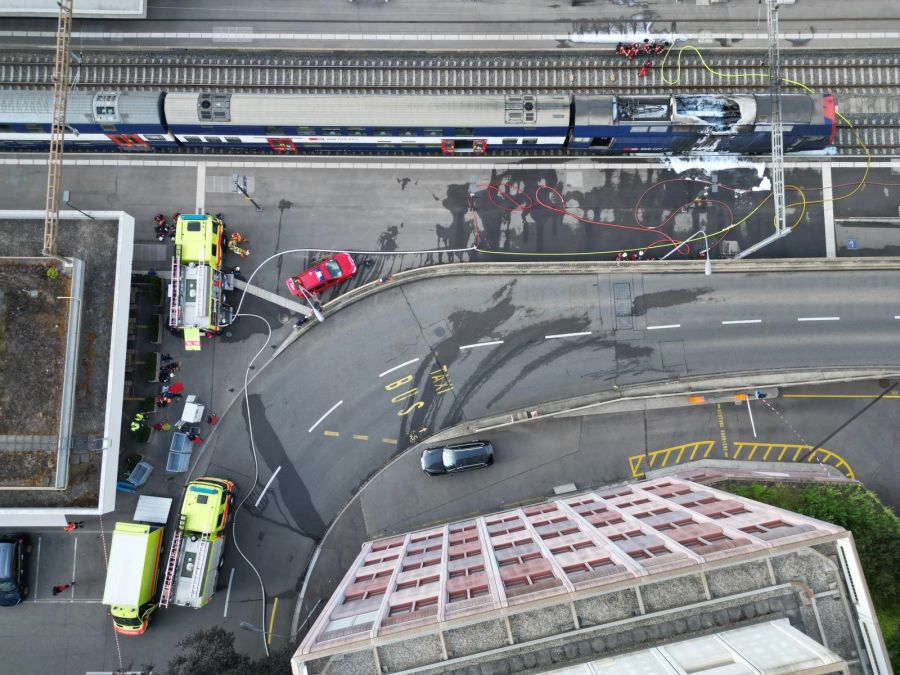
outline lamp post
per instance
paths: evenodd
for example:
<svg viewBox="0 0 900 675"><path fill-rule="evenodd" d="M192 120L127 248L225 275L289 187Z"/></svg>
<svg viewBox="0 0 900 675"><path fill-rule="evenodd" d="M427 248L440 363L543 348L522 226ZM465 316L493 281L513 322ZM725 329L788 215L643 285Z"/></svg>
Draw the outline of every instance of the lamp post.
<svg viewBox="0 0 900 675"><path fill-rule="evenodd" d="M695 235L702 234L705 244L705 248L703 251L705 254L705 265L704 272L706 276L710 276L712 272L711 261L709 254L710 248L707 235L704 229L701 229L691 235L685 240L673 248L670 252L663 256L660 260L663 260L674 254L677 251L684 245L692 241Z"/></svg>
<svg viewBox="0 0 900 675"><path fill-rule="evenodd" d="M88 213L81 210L71 204L70 199L70 191L66 190L63 193L63 201L65 205L77 211L92 220L96 222L96 219Z"/></svg>

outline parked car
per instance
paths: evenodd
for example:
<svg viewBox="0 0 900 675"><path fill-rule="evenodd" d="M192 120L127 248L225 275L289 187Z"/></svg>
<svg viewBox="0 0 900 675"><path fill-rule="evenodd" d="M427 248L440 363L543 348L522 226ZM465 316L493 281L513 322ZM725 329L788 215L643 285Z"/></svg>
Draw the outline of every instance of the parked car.
<svg viewBox="0 0 900 675"><path fill-rule="evenodd" d="M357 264L351 255L341 252L322 259L303 272L286 280L286 284L293 295L304 298L304 291L308 294L320 293L328 288L353 277L357 272Z"/></svg>
<svg viewBox="0 0 900 675"><path fill-rule="evenodd" d="M489 441L472 441L464 443L437 447L426 448L423 452L421 458L422 470L430 476L453 473L490 466L493 462L493 447Z"/></svg>
<svg viewBox="0 0 900 675"><path fill-rule="evenodd" d="M0 536L0 606L14 606L20 604L28 594L26 555L31 552L31 543L27 534L5 534Z"/></svg>

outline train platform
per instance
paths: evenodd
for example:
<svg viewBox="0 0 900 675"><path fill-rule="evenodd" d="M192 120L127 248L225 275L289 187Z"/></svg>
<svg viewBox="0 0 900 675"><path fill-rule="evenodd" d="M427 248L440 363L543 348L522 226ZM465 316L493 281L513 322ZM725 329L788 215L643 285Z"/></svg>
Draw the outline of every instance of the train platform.
<svg viewBox="0 0 900 675"><path fill-rule="evenodd" d="M672 249L668 237L682 241L703 228L716 244L715 257L734 255L772 234L773 215L765 157L695 161L673 158L620 161L578 157L486 158L366 157L276 157L66 154L62 185L70 191L71 207L86 210L112 207L126 209L136 218L139 240L153 240L153 216L163 210L223 212L230 226L249 237L252 256L240 263L245 276L275 250L297 249L298 253L266 266L251 283L289 299L284 279L304 262L304 250L352 250L376 253L382 275L447 258L488 261L613 260L618 251L654 247L651 254L660 258ZM756 257L846 257L896 255L900 250L896 204L900 189L900 160L874 158L867 173L865 159L842 157L790 157L786 163L787 199L790 221L801 219L793 233L759 252ZM39 209L44 203L46 156L4 155L0 157L0 209L20 204ZM263 210L259 211L232 187L235 175ZM741 221L727 233L721 232L729 223ZM865 175L866 185L856 188Z"/></svg>

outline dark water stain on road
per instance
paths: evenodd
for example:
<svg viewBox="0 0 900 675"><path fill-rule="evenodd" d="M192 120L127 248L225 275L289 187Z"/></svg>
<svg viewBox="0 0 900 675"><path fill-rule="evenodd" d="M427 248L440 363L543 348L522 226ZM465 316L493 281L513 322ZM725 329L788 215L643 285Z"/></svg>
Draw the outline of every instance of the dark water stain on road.
<svg viewBox="0 0 900 675"><path fill-rule="evenodd" d="M270 468L274 471L280 465L281 470L276 480L278 486L288 486L284 489L278 489L278 499L271 502L280 502L287 508L287 514L283 514L289 528L318 543L325 532L326 525L312 501L310 493L283 445L281 439L267 418L265 407L258 395L249 395L249 401L253 424L253 435L257 450ZM242 414L247 424L247 406L241 406ZM270 491L277 488L273 486Z"/></svg>

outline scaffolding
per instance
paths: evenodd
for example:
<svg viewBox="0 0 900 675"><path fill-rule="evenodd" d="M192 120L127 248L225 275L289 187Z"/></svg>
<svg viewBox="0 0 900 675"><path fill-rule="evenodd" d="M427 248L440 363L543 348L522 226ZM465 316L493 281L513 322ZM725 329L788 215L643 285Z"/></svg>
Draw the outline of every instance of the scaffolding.
<svg viewBox="0 0 900 675"><path fill-rule="evenodd" d="M70 62L69 49L71 33L73 0L58 0L59 7L55 57L53 76L53 90L51 120L51 130L46 197L45 223L43 242L43 255L56 257L56 248L59 219L59 194L61 183L62 160L66 122L67 92Z"/></svg>

